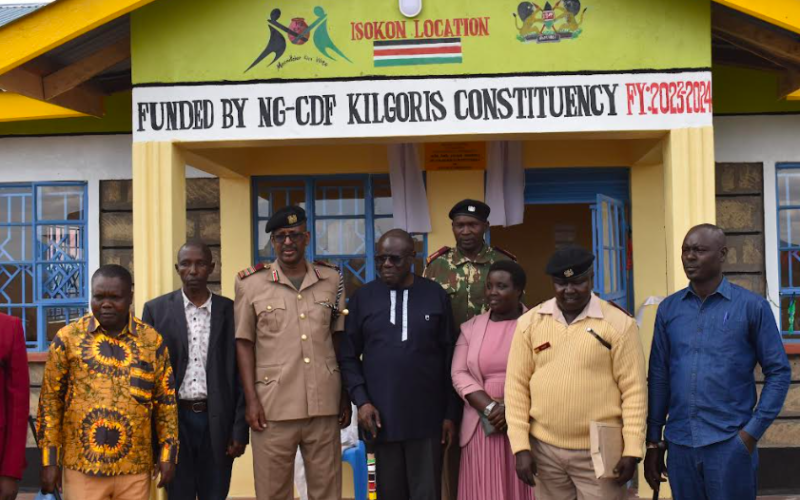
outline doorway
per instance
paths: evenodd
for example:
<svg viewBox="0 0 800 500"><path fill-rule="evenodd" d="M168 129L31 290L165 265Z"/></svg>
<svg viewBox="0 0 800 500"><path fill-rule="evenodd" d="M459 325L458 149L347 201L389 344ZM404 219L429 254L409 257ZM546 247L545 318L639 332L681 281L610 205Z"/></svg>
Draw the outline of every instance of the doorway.
<svg viewBox="0 0 800 500"><path fill-rule="evenodd" d="M556 248L573 244L592 250L595 255L595 293L631 312L631 294L632 272L629 253L629 170L625 168L566 168L562 169L526 169L525 204L524 223L516 226L491 228L491 243L516 255L528 277L525 300L529 308L553 297L552 285L544 270L549 258Z"/></svg>

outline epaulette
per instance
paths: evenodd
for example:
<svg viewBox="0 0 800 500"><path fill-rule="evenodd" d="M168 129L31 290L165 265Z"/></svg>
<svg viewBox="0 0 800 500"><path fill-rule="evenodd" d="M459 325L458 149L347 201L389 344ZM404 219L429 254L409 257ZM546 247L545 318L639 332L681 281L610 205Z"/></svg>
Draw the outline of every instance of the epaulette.
<svg viewBox="0 0 800 500"><path fill-rule="evenodd" d="M239 279L243 279L256 273L262 270L270 268L270 264L258 263L254 265L243 270L238 273Z"/></svg>
<svg viewBox="0 0 800 500"><path fill-rule="evenodd" d="M609 305L613 306L614 307L622 312L626 315L632 318L634 316L630 313L624 308L613 301L607 301Z"/></svg>
<svg viewBox="0 0 800 500"><path fill-rule="evenodd" d="M516 262L517 261L517 257L512 253L500 247L494 246L493 249L498 252L504 255L505 255L511 259Z"/></svg>
<svg viewBox="0 0 800 500"><path fill-rule="evenodd" d="M445 254L451 250L451 248L447 246L444 246L429 256L427 260L427 264L429 264L434 260L439 257Z"/></svg>
<svg viewBox="0 0 800 500"><path fill-rule="evenodd" d="M330 268L331 269L335 270L338 272L340 270L339 267L327 261L319 260L315 260L312 264Z"/></svg>

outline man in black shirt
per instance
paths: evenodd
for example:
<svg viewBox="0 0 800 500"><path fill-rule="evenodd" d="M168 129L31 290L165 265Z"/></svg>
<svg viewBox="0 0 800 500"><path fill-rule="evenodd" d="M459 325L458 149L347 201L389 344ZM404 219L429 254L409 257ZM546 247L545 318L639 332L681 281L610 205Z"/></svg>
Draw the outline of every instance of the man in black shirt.
<svg viewBox="0 0 800 500"><path fill-rule="evenodd" d="M344 339L340 351L340 363L343 379L358 410L358 421L367 439L375 439L377 494L383 500L437 500L441 498L442 453L455 439L454 422L461 412L461 403L452 387L450 369L455 337L451 306L446 293L438 283L410 273L415 253L413 239L406 231L395 229L384 234L379 241L375 261L380 278L360 288L349 300Z"/></svg>

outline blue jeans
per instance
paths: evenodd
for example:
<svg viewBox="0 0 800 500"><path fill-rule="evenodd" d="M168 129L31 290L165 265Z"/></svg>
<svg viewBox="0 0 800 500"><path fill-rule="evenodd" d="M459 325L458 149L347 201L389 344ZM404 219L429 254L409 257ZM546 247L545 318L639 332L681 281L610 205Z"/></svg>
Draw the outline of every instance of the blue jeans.
<svg viewBox="0 0 800 500"><path fill-rule="evenodd" d="M226 500L230 484L233 460L228 456L214 457L211 448L208 413L196 413L188 409L179 409L179 448L178 463L174 480L167 488L168 500Z"/></svg>
<svg viewBox="0 0 800 500"><path fill-rule="evenodd" d="M670 486L675 500L756 500L757 486L758 451L756 448L751 455L737 433L732 438L703 447L693 448L669 443L667 458L667 465Z"/></svg>

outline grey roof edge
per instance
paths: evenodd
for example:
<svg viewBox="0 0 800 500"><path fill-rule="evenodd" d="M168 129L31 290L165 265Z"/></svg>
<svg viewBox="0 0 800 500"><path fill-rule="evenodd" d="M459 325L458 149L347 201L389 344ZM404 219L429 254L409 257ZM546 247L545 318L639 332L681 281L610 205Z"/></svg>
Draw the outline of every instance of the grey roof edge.
<svg viewBox="0 0 800 500"><path fill-rule="evenodd" d="M0 28L37 10L49 4L50 2L45 3L22 3L6 4L0 5Z"/></svg>

